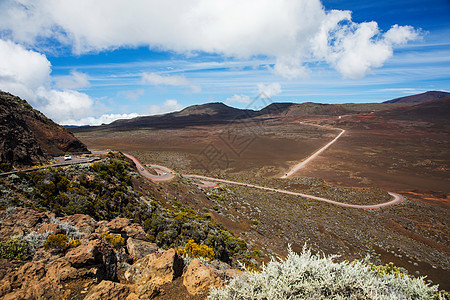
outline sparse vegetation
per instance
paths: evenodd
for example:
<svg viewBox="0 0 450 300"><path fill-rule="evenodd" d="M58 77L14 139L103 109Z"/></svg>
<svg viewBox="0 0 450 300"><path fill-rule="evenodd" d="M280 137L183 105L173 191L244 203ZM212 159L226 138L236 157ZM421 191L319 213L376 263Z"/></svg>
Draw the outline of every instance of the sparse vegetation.
<svg viewBox="0 0 450 300"><path fill-rule="evenodd" d="M215 256L213 249L213 248L206 245L199 245L192 240L189 240L187 244L182 248L178 249L177 253L181 256L188 256L192 258L203 258L209 260L213 260Z"/></svg>
<svg viewBox="0 0 450 300"><path fill-rule="evenodd" d="M27 244L21 237L17 237L4 242L0 242L0 259L17 260L25 260L29 257L28 254L28 249Z"/></svg>
<svg viewBox="0 0 450 300"><path fill-rule="evenodd" d="M119 248L125 245L125 239L119 235L112 235L108 233L103 233L102 236L102 238L114 247L117 248Z"/></svg>
<svg viewBox="0 0 450 300"><path fill-rule="evenodd" d="M51 234L47 239L47 240L43 245L45 249L54 249L62 251L66 250L69 246L67 235L63 234Z"/></svg>

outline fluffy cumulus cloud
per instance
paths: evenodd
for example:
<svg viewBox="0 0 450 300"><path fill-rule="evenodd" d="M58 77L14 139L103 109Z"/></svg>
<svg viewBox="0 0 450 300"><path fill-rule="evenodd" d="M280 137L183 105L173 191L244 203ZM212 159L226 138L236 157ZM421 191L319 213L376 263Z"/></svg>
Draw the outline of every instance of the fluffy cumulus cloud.
<svg viewBox="0 0 450 300"><path fill-rule="evenodd" d="M240 95L236 94L226 99L225 103L229 105L233 103L243 103L247 104L251 102L252 99L249 96L245 95Z"/></svg>
<svg viewBox="0 0 450 300"><path fill-rule="evenodd" d="M88 95L69 89L53 89L51 86L51 65L45 56L34 51L25 49L24 47L13 42L0 39L0 81L0 89L12 93L25 99L36 108L57 122L61 122L70 118L80 118L92 112L93 101ZM70 87L83 83L83 75L79 73L74 72L69 79L63 80L61 84Z"/></svg>
<svg viewBox="0 0 450 300"><path fill-rule="evenodd" d="M353 22L349 11L326 11L319 0L287 0L283 1L263 0L230 0L226 1L214 0L195 0L191 1L175 0L162 1L154 0L95 0L60 1L56 0L3 0L0 4L0 29L3 33L18 42L30 45L37 45L46 39L71 47L75 53L109 50L121 47L140 46L145 45L155 48L185 53L200 51L236 57L250 57L256 55L263 55L275 58L276 63L272 71L287 78L305 77L309 73L304 61L326 61L345 77L358 78L363 76L372 69L381 66L392 54L395 46L417 38L417 31L412 27L394 25L388 32L382 33L375 22L357 23Z"/></svg>
<svg viewBox="0 0 450 300"><path fill-rule="evenodd" d="M168 75L165 76L154 73L148 73L144 72L142 75L142 83L144 84L159 85L178 86L182 86L189 87L195 92L199 92L201 91L200 87L193 84L183 76L177 75L168 76Z"/></svg>
<svg viewBox="0 0 450 300"><path fill-rule="evenodd" d="M272 97L281 93L282 89L281 90L281 85L278 83L274 83L266 84L260 83L257 85L258 89L258 94L264 97Z"/></svg>
<svg viewBox="0 0 450 300"><path fill-rule="evenodd" d="M28 50L21 46L11 41L5 41L0 39L0 88L4 90L28 99L31 101L36 101L36 96L35 91L40 87L48 84L50 80L51 65L45 56L36 52Z"/></svg>
<svg viewBox="0 0 450 300"><path fill-rule="evenodd" d="M75 89L86 88L90 86L90 83L87 74L75 71L72 71L70 75L57 77L54 81L55 81L55 86L60 89Z"/></svg>
<svg viewBox="0 0 450 300"><path fill-rule="evenodd" d="M62 122L63 125L70 125L81 126L85 125L96 126L104 124L108 124L114 121L121 119L127 119L134 118L139 116L140 115L136 113L132 113L130 114L105 114L98 117L86 117L79 119L69 119Z"/></svg>
<svg viewBox="0 0 450 300"><path fill-rule="evenodd" d="M176 111L180 110L185 107L176 101L178 100L172 99L168 99L161 105L150 105L148 108L148 112L150 115L154 115L167 113Z"/></svg>

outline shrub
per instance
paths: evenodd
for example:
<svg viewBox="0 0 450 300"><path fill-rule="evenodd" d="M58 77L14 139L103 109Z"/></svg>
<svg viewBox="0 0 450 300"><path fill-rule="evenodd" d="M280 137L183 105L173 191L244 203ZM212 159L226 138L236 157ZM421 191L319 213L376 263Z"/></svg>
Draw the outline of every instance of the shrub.
<svg viewBox="0 0 450 300"><path fill-rule="evenodd" d="M54 249L62 250L66 250L69 246L67 235L63 234L51 234L47 239L47 240L44 244L44 248L47 249L53 248Z"/></svg>
<svg viewBox="0 0 450 300"><path fill-rule="evenodd" d="M263 266L262 273L246 272L242 276L232 279L229 284L222 289L212 289L208 299L348 299L433 299L437 294L437 286L429 286L420 278L416 279L406 276L396 276L392 274L383 274L377 271L373 271L371 266L360 262L345 262L337 263L333 261L333 257L329 257L311 254L305 247L300 255L290 251L285 261L272 260L267 266Z"/></svg>
<svg viewBox="0 0 450 300"><path fill-rule="evenodd" d="M103 233L102 235L103 239L113 246L113 247L117 248L121 247L125 245L125 240L123 237L119 236L112 235L108 233Z"/></svg>
<svg viewBox="0 0 450 300"><path fill-rule="evenodd" d="M50 232L45 232L47 233L40 234L34 231L22 237L25 243L26 241L30 256L31 255L33 255L36 250L45 243L48 238L50 234Z"/></svg>
<svg viewBox="0 0 450 300"><path fill-rule="evenodd" d="M0 259L17 260L26 260L28 257L28 250L27 243L20 237L16 238L14 238L9 240L5 242L0 242Z"/></svg>
<svg viewBox="0 0 450 300"><path fill-rule="evenodd" d="M181 256L188 256L192 258L203 258L209 260L213 260L215 255L212 247L210 247L206 245L199 245L192 240L189 240L187 244L184 247L184 249L178 249L177 253Z"/></svg>
<svg viewBox="0 0 450 300"><path fill-rule="evenodd" d="M76 240L71 240L69 243L69 247L72 248L73 248L77 247L81 245L81 241L78 239L74 239Z"/></svg>

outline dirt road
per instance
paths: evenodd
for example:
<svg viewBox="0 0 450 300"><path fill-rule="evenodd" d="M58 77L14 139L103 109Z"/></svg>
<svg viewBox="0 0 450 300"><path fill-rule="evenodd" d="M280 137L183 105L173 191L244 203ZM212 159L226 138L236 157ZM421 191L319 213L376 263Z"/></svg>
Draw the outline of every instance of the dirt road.
<svg viewBox="0 0 450 300"><path fill-rule="evenodd" d="M329 147L339 139L345 132L345 130L338 128L333 128L341 131L333 140L320 149L303 161L295 165L285 174L280 177L281 178L288 178L299 170L303 168L309 163L313 160ZM307 124L307 125L315 126L319 126L320 128L320 125L311 124ZM306 124L306 123L301 122L302 124Z"/></svg>
<svg viewBox="0 0 450 300"><path fill-rule="evenodd" d="M394 198L391 201L379 204L373 205L356 205L345 203L339 202L332 200L311 195L295 192L278 189L260 186L252 184L245 183L226 180L209 177L198 175L191 175L187 174L183 177L189 178L193 178L201 180L203 182L207 181L224 183L245 186L275 192L291 195L298 196L305 198L321 201L341 206L353 208L366 209L376 209L400 203L404 201L404 197L399 194L391 192L387 192Z"/></svg>

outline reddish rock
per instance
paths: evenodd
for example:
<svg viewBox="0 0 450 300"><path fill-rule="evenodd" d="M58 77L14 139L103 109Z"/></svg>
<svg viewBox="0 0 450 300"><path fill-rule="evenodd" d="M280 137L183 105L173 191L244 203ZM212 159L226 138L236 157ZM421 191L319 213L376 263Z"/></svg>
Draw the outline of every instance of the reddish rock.
<svg viewBox="0 0 450 300"><path fill-rule="evenodd" d="M38 231L36 231L40 234L46 233L47 232L51 232L55 234L62 234L64 233L61 229L58 224L42 224Z"/></svg>
<svg viewBox="0 0 450 300"><path fill-rule="evenodd" d="M123 229L127 237L128 237L145 241L147 241L147 236L145 232L141 226L137 224L132 224L130 225L123 228Z"/></svg>
<svg viewBox="0 0 450 300"><path fill-rule="evenodd" d="M102 240L98 239L95 239L88 242L88 244L83 244L75 248L70 249L66 254L65 258L71 263L71 265L77 268L93 266L97 267L97 281L105 280L114 280L117 275L117 260L113 248L108 244Z"/></svg>
<svg viewBox="0 0 450 300"><path fill-rule="evenodd" d="M148 282L137 286L136 291L139 296L139 299L152 299L156 297L156 296L160 294L161 290L157 285L151 282Z"/></svg>
<svg viewBox="0 0 450 300"><path fill-rule="evenodd" d="M91 217L87 215L80 214L76 214L67 217L61 220L61 222L66 222L70 223L76 227L77 227L79 231L84 232L82 233L90 234L94 232L96 228L96 221Z"/></svg>
<svg viewBox="0 0 450 300"><path fill-rule="evenodd" d="M229 269L224 271L224 275L228 278L234 278L242 275L243 273L244 275L244 272L240 270L234 269Z"/></svg>
<svg viewBox="0 0 450 300"><path fill-rule="evenodd" d="M156 244L137 239L132 238L128 238L127 241L127 249L130 256L136 261L150 254L154 253L158 251L158 248Z"/></svg>
<svg viewBox="0 0 450 300"><path fill-rule="evenodd" d="M97 285L91 288L87 296L83 299L88 300L96 300L100 299L105 300L117 300L126 299L130 291L128 286L120 283L109 281L104 280Z"/></svg>
<svg viewBox="0 0 450 300"><path fill-rule="evenodd" d="M20 235L24 235L37 230L44 223L50 223L50 218L54 217L54 214L48 212L42 213L35 211L30 209L17 207L12 210L6 210L0 211L1 228L0 229L0 240L7 240L15 236Z"/></svg>
<svg viewBox="0 0 450 300"><path fill-rule="evenodd" d="M124 231L124 228L130 225L131 225L131 221L129 219L123 218L117 218L113 220L112 220L106 224L106 227L109 229L107 230L114 233Z"/></svg>
<svg viewBox="0 0 450 300"><path fill-rule="evenodd" d="M173 281L174 279L182 274L184 263L182 259L177 255L175 249L170 249L162 254L156 253L150 254L139 260L128 269L125 274L125 278L129 281L138 284L143 284L149 282L160 285Z"/></svg>
<svg viewBox="0 0 450 300"><path fill-rule="evenodd" d="M193 259L183 275L183 283L187 290L191 295L195 295L205 293L212 287L221 287L224 283L220 276L220 272L210 267L206 266L197 259Z"/></svg>

